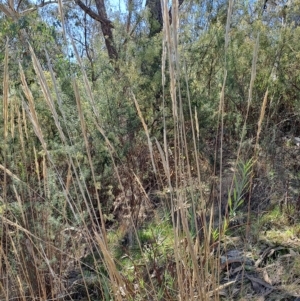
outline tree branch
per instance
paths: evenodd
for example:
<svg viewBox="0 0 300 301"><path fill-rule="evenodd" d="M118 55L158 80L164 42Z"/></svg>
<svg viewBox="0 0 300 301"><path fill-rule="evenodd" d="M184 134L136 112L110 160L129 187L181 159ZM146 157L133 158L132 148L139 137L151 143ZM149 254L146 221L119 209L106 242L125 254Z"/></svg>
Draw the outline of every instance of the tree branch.
<svg viewBox="0 0 300 301"><path fill-rule="evenodd" d="M19 14L11 9L12 8L7 7L4 5L0 3L0 9L7 17L12 19L14 20L18 19L19 15Z"/></svg>
<svg viewBox="0 0 300 301"><path fill-rule="evenodd" d="M114 28L110 20L102 18L96 13L79 0L74 0L77 5L93 19L103 24L105 24L112 28Z"/></svg>
<svg viewBox="0 0 300 301"><path fill-rule="evenodd" d="M172 22L172 7L170 7L169 12L169 19L171 25ZM178 10L180 8L184 1L185 0L178 0Z"/></svg>
<svg viewBox="0 0 300 301"><path fill-rule="evenodd" d="M35 11L39 8L43 7L50 4L56 4L58 3L57 0L51 0L47 1L43 1L42 3L38 4L33 7L27 9L21 12L19 12L16 10L10 7L10 5L6 6L0 3L0 11L1 11L9 18L16 20L21 17L31 13ZM19 6L21 2L21 0L18 5L19 8ZM64 1L67 2L71 2L69 1Z"/></svg>
<svg viewBox="0 0 300 301"><path fill-rule="evenodd" d="M35 5L35 7L32 7L23 11L20 14L19 12L20 16L22 16L26 15L38 9L39 8L43 7L49 4L57 4L57 1L55 0L52 1L52 0L45 2L40 3L42 4Z"/></svg>

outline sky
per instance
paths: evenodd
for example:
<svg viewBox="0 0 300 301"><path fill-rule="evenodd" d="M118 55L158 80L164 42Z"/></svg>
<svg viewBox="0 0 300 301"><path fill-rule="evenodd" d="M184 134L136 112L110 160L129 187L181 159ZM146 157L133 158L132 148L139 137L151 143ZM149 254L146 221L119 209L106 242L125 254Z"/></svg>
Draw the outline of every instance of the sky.
<svg viewBox="0 0 300 301"><path fill-rule="evenodd" d="M126 5L124 0L109 0L109 7L110 7L119 11L123 13L127 12L126 11ZM108 10L108 7L107 8Z"/></svg>

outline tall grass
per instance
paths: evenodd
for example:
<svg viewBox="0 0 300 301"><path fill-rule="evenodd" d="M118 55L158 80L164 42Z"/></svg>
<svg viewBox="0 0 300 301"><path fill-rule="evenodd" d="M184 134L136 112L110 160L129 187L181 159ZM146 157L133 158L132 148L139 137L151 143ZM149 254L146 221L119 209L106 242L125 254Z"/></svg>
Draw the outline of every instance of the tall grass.
<svg viewBox="0 0 300 301"><path fill-rule="evenodd" d="M20 70L23 94L9 94L8 63L8 46L5 54L3 109L4 142L8 145L7 139L9 131L11 136L17 136L22 148L17 158L10 158L7 146L1 169L4 175L0 214L1 225L0 270L0 300L73 300L84 296L86 300L220 300L219 293L227 284L220 284L221 239L224 232L224 223L222 186L223 168L222 164L224 103L227 68L225 59L223 83L220 91L219 120L221 130L219 148L215 150L220 159L219 182L219 202L207 202L201 190L205 183L201 176L200 152L198 148L199 128L197 114L189 96L188 79L180 53L178 43L179 14L177 1L172 2L172 23L169 19L168 1L162 1L164 24L163 38L162 73L170 73L170 93L172 100L173 129L167 128L167 121L163 120L163 141L154 140L150 135L139 105L139 100L132 94L135 106L148 142L150 164L157 175L157 180L162 176L167 179L170 206L162 205L170 210L172 225L172 258L168 256L161 272L157 258L150 262L139 235L137 217L132 207L125 224L130 236L130 246L136 245L141 255L138 261L130 257L130 252L124 254L132 263L132 267L137 271L134 280L122 271L122 264L116 256L105 225L106 218L103 212L101 198L98 192L99 185L89 142L87 119L92 120L92 124L104 138L126 207L134 206L128 202L120 170L126 162L115 163L116 153L113 145L103 129L84 68L78 55L78 62L82 70L81 78L74 78L72 82L75 96L82 140L87 156L87 164L91 174L94 191L90 190L82 179L83 169L81 160L68 151L75 145L71 129L63 129L63 124L68 124L60 104L60 93L50 62L49 67L54 92L50 89L39 61L30 47L33 64L44 101L53 119L64 154L63 166L59 166L45 140L47 133L43 132L42 118L37 111L33 94L28 86L21 65ZM192 135L192 143L187 139L180 78L185 78ZM248 103L248 111L251 102L258 46L258 39L254 51ZM230 1L225 32L225 58L229 40L230 23L233 1ZM135 179L135 188L149 198L136 172L131 169L131 179ZM90 111L83 110L81 93L78 85L79 81L83 82L84 95L89 99ZM266 95L258 125L257 142L259 138L266 102ZM38 151L30 139L33 132L41 147ZM141 275L138 271L142 265L145 279L136 279ZM166 133L171 130L173 141L168 141ZM12 164L14 159L19 160L19 168ZM18 127L13 126L13 120L18 120ZM236 162L240 162L238 149ZM96 207L92 201L94 197L97 201ZM18 170L21 174L16 174L11 170ZM152 243L153 250L159 247ZM161 86L166 89L164 79ZM33 158L26 158L29 152ZM174 146L170 152L170 143ZM30 160L35 163L28 166ZM191 172L196 169L196 176ZM242 134L240 146L244 138Z"/></svg>

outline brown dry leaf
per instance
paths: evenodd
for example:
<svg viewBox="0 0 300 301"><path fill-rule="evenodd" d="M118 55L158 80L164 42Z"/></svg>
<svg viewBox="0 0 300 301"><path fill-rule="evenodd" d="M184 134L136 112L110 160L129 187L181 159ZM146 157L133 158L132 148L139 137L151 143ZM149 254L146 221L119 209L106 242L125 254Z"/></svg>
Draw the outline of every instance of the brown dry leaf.
<svg viewBox="0 0 300 301"><path fill-rule="evenodd" d="M275 287L274 287L265 281L256 277L248 275L249 274L245 274L245 277L249 279L252 283L255 282L262 286L267 287L265 288L273 289L274 291Z"/></svg>
<svg viewBox="0 0 300 301"><path fill-rule="evenodd" d="M295 256L300 255L293 250L294 249L289 249L290 254L291 256Z"/></svg>
<svg viewBox="0 0 300 301"><path fill-rule="evenodd" d="M235 296L237 296L240 291L241 290L237 288L233 288L232 293L233 298Z"/></svg>
<svg viewBox="0 0 300 301"><path fill-rule="evenodd" d="M243 269L244 271L244 266L242 265L236 268L231 271L230 272L230 276L232 276L242 271Z"/></svg>
<svg viewBox="0 0 300 301"><path fill-rule="evenodd" d="M268 273L266 269L264 269L263 272L263 277L264 281L265 281L271 285L272 285L272 281L269 277Z"/></svg>
<svg viewBox="0 0 300 301"><path fill-rule="evenodd" d="M271 285L267 283L267 282L256 277L245 274L245 277L249 279L251 282L253 289L256 293L261 295L262 296L266 296L272 292L272 291L276 288Z"/></svg>
<svg viewBox="0 0 300 301"><path fill-rule="evenodd" d="M220 290L219 292L219 296L223 296L224 297L228 296L228 292L224 290Z"/></svg>
<svg viewBox="0 0 300 301"><path fill-rule="evenodd" d="M265 257L270 257L277 251L283 250L287 248L281 246L277 247L274 248L273 246L269 246L265 251L264 250L260 257L255 263L255 267L259 267L262 262L267 258Z"/></svg>
<svg viewBox="0 0 300 301"><path fill-rule="evenodd" d="M220 293L220 291L224 291L225 288L237 282L238 281L234 280L221 285L215 289L207 293L207 296L213 296L216 292Z"/></svg>
<svg viewBox="0 0 300 301"><path fill-rule="evenodd" d="M232 297L237 296L240 291L241 290L237 288L233 288L231 292L231 295ZM220 290L222 291L219 291L219 296L226 297L228 297L228 291L224 290Z"/></svg>
<svg viewBox="0 0 300 301"><path fill-rule="evenodd" d="M268 247L267 249L263 251L263 252L255 263L255 267L259 267L261 263L262 263L269 253L272 248L273 247Z"/></svg>
<svg viewBox="0 0 300 301"><path fill-rule="evenodd" d="M255 293L259 294L262 293L263 289L263 288L260 284L255 281L253 281L251 280L252 287L255 292Z"/></svg>

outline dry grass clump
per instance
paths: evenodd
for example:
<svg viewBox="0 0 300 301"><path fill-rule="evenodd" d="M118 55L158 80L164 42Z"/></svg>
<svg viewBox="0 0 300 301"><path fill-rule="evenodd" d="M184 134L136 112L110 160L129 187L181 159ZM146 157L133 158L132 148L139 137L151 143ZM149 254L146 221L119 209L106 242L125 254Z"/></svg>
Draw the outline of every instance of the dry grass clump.
<svg viewBox="0 0 300 301"><path fill-rule="evenodd" d="M233 298L240 298L250 290L250 285L274 291L276 283L262 282L258 276L248 273L247 267L258 273L259 264L267 257L266 253L258 265L246 251L251 250L252 221L251 210L251 195L260 152L259 144L268 97L268 90L263 100L257 127L256 137L252 153L241 158L255 78L259 44L259 34L254 48L247 109L239 144L229 169L225 169L227 159L224 155L224 104L227 74L226 63L233 1L229 0L225 31L224 66L218 113L219 140L213 150L215 159L212 174L207 176L209 170L201 156L198 144L200 133L196 109L192 107L188 86L188 76L185 71L178 44L179 11L175 0L172 7L172 21L170 22L167 0L162 2L164 15L162 73L171 75L169 81L172 109L172 128L163 115L163 140L159 141L151 136L136 96L130 91L131 96L144 132L145 141L139 140L133 152L123 158L117 155L115 146L99 120L99 113L83 66L78 56L78 64L82 70L81 78L74 78L72 83L76 104L76 126L69 128L61 102L60 92L49 61L49 66L52 89L32 48L29 46L43 104L50 117L58 147L49 144L44 118L40 113L33 93L20 66L22 93L16 95L9 90L8 61L9 50L6 46L3 91L3 107L4 161L1 167L2 196L0 200L1 241L0 250L0 300L219 300L229 295ZM104 194L90 134L92 128L100 135L112 166L112 178ZM182 78L186 81L189 120L185 120L181 92ZM20 150L10 154L8 139L17 139ZM243 206L247 215L240 224L235 224L237 215ZM77 125L80 139L71 134ZM163 75L162 85L165 90L167 85ZM187 138L187 123L192 139ZM239 231L239 242L233 240ZM162 103L165 109L165 94ZM236 252L239 247L245 252ZM292 267L295 271L298 260Z"/></svg>

